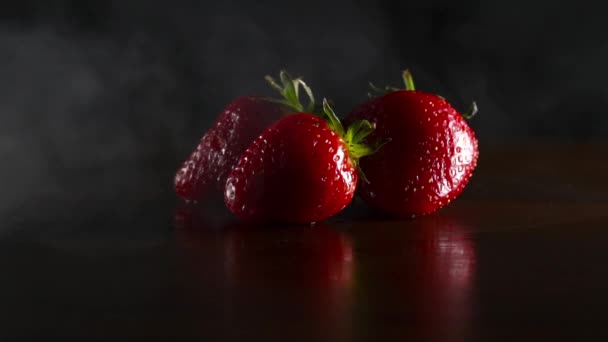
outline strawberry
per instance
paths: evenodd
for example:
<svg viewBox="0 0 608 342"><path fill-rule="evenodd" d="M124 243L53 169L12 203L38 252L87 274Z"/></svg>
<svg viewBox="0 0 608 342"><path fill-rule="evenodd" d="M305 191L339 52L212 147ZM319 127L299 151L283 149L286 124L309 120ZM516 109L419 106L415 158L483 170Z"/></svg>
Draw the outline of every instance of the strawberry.
<svg viewBox="0 0 608 342"><path fill-rule="evenodd" d="M360 195L371 208L400 217L422 215L434 212L456 198L463 190L476 167L478 156L478 143L473 131L468 125L465 119L473 116L478 110L474 102L469 113L460 115L443 97L415 90L411 74L407 70L402 74L406 85L405 91L388 87L384 90L371 86L376 90L386 93L360 105L351 112L346 121L366 119L375 126L375 130L368 138L370 142L384 141L388 143L375 154L361 161L360 167L367 177L369 182L363 182L360 187Z"/></svg>
<svg viewBox="0 0 608 342"><path fill-rule="evenodd" d="M316 115L308 113L298 113L284 117L268 128L248 147L227 179L225 193L225 202L229 210L242 219L250 221L284 223L307 223L321 221L341 211L353 198L358 177L357 172L359 158L371 154L375 150L360 142L373 131L370 123L364 120L355 122L346 131L325 99L323 105L328 121Z"/></svg>
<svg viewBox="0 0 608 342"><path fill-rule="evenodd" d="M197 201L214 194L219 197L223 190L227 176L242 153L253 140L257 136L272 123L289 113L303 111L304 107L299 101L299 87L303 88L309 97L310 101L306 109L311 110L315 107L314 98L310 89L300 78L293 79L284 70L280 74L282 86L278 85L270 76L266 77L270 84L280 92L283 97L281 101L258 96L243 96L236 99L227 106L220 114L212 126L205 134L194 151L178 170L174 180L174 187L176 194L186 200Z"/></svg>

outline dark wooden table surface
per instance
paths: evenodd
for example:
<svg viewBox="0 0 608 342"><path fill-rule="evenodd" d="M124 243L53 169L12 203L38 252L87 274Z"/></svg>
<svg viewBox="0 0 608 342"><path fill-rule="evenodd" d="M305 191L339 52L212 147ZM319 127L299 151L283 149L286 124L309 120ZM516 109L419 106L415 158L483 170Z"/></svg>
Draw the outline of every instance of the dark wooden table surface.
<svg viewBox="0 0 608 342"><path fill-rule="evenodd" d="M203 341L235 340L320 341L496 341L602 340L608 337L608 146L598 145L537 145L482 148L479 168L462 197L434 215L411 220L392 220L375 216L357 202L337 218L312 227L247 227L230 218L219 205L212 204L193 210L171 197L159 200L152 197L140 209L126 208L49 222L39 219L37 230L0 235L0 334L5 342L14 337L53 336L102 337L160 336L169 341L191 338Z"/></svg>

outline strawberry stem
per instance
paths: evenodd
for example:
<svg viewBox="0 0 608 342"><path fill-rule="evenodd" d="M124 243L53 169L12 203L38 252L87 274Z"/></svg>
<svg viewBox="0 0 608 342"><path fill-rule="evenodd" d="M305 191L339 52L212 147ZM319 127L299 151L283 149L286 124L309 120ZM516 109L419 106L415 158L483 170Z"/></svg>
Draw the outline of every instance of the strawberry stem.
<svg viewBox="0 0 608 342"><path fill-rule="evenodd" d="M411 72L407 69L402 72L402 78L406 89L401 89L396 87L388 86L381 88L376 86L370 82L369 85L372 91L367 94L369 98L375 98L374 92L378 96L386 95L393 92L402 90L415 91L415 86Z"/></svg>
<svg viewBox="0 0 608 342"><path fill-rule="evenodd" d="M399 89L394 87L388 86L381 88L376 86L370 82L369 84L372 91L367 94L370 99L379 96L385 95L395 91L405 90L410 91L415 91L415 86L412 74L408 68L402 72L402 78L406 89ZM472 118L478 113L478 108L476 102L473 102L467 111L461 114L467 120ZM446 99L439 95L435 95L444 100ZM376 95L372 94L374 91Z"/></svg>
<svg viewBox="0 0 608 342"><path fill-rule="evenodd" d="M405 86L405 90L414 91L415 89L414 80L413 82L413 77L409 69L405 69L402 74L402 78L404 82Z"/></svg>
<svg viewBox="0 0 608 342"><path fill-rule="evenodd" d="M292 78L285 70L281 70L279 76L281 84L280 84L271 76L265 76L266 81L276 90L280 93L283 98L281 99L269 99L270 101L284 105L296 112L313 112L316 106L314 97L311 88L300 78ZM306 107L300 102L300 86L304 91L308 98L308 103Z"/></svg>

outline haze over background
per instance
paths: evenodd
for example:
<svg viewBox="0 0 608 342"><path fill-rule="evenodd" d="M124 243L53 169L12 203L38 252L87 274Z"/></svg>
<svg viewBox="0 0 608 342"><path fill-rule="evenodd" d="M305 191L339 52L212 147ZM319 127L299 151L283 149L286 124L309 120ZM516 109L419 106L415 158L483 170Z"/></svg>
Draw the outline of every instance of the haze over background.
<svg viewBox="0 0 608 342"><path fill-rule="evenodd" d="M69 208L84 201L113 206L132 199L153 201L170 193L173 173L180 161L188 155L217 114L234 97L245 94L274 94L262 77L285 66L292 74L303 76L319 97L326 96L335 100L337 112L345 113L365 98L369 80L378 85L399 85L401 69L411 68L419 89L441 94L462 110L474 99L481 110L472 123L482 144L539 141L606 141L608 130L608 87L604 84L608 76L608 39L605 12L599 9L600 2L574 1L359 1L306 2L166 1L110 1L17 1L0 7L0 138L1 176L5 183L0 201L0 217L18 221L79 215ZM87 215L98 210L96 205L87 210Z"/></svg>

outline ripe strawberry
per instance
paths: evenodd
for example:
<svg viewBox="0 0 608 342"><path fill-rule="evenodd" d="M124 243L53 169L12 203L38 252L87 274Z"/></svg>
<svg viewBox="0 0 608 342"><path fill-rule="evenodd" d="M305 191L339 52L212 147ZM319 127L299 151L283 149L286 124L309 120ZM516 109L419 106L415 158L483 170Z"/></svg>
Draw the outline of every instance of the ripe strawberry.
<svg viewBox="0 0 608 342"><path fill-rule="evenodd" d="M243 154L226 182L225 201L228 209L241 218L250 221L293 223L305 223L321 221L341 211L353 198L357 180L357 167L359 158L374 152L371 147L361 144L361 140L371 133L373 129L368 121L359 121L350 126L346 132L328 103L324 101L324 110L329 122L313 114L299 113L284 117L268 128L255 140Z"/></svg>
<svg viewBox="0 0 608 342"><path fill-rule="evenodd" d="M360 166L370 182L360 184L360 195L370 207L391 214L402 217L428 214L446 205L462 192L476 166L478 157L478 143L474 133L464 120L473 116L478 111L474 102L469 114L460 115L443 97L414 90L411 74L406 70L403 75L407 90L402 90L386 87L384 95L373 99L359 106L351 112L346 122L367 119L377 128L369 137L370 142L388 141L388 143L377 153L362 161ZM372 86L376 90L381 90Z"/></svg>
<svg viewBox="0 0 608 342"><path fill-rule="evenodd" d="M270 84L282 94L283 100L277 100L256 96L243 96L236 99L227 106L220 114L212 126L205 134L194 151L178 170L174 180L175 193L184 199L195 201L200 200L212 194L219 196L223 192L226 178L239 157L256 136L272 123L289 113L305 111L299 99L299 87L303 88L309 97L310 101L306 109L311 110L315 107L313 95L309 87L300 78L292 79L284 70L280 74L282 86L278 85L271 77L266 77Z"/></svg>

